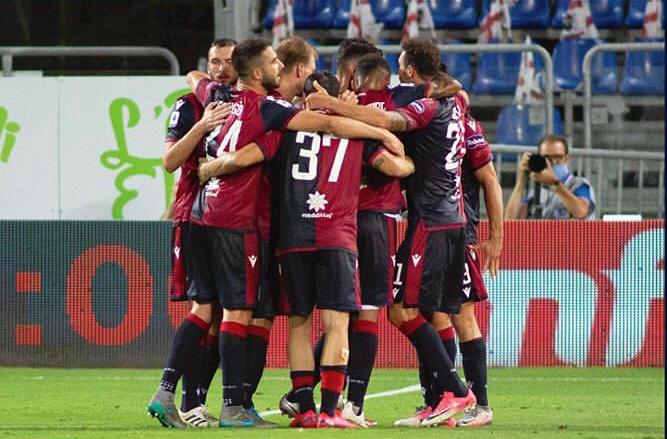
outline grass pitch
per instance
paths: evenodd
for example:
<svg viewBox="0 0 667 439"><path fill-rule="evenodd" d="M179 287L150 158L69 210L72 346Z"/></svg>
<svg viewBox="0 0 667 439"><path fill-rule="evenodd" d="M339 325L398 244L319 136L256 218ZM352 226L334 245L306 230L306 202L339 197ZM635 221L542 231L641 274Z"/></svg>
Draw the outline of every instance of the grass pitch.
<svg viewBox="0 0 667 439"><path fill-rule="evenodd" d="M417 435L421 438L546 438L664 438L664 377L662 369L536 368L490 369L489 374L489 396L494 412L494 425L476 429L397 429L391 426L395 419L409 415L422 399L417 391L405 389L418 383L415 370L376 370L368 394L375 394L402 389L402 393L374 397L364 404L367 416L377 419L380 426L369 430L344 431L279 429L275 430L227 430L221 429L199 430L167 430L146 414L146 405L159 380L160 370L108 369L46 369L0 368L1 389L0 394L0 438L192 438L196 437L283 438L306 437L412 438ZM268 370L255 399L258 409L264 411L275 410L279 398L290 386L287 372L283 370ZM219 413L220 380L217 376L208 402L212 413ZM287 418L272 414L268 419L279 422L285 428L288 423Z"/></svg>

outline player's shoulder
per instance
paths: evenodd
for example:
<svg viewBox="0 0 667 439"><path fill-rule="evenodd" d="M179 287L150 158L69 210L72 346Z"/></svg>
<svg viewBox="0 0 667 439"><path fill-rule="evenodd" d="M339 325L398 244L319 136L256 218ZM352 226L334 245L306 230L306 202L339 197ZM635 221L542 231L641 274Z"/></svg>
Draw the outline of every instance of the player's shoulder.
<svg viewBox="0 0 667 439"><path fill-rule="evenodd" d="M194 93L189 93L181 96L175 101L173 108L174 110L179 111L183 109L189 109L202 107Z"/></svg>
<svg viewBox="0 0 667 439"><path fill-rule="evenodd" d="M265 96L262 100L263 103L266 103L270 105L279 105L286 108L294 108L294 105L286 100L280 95L276 94L272 94Z"/></svg>

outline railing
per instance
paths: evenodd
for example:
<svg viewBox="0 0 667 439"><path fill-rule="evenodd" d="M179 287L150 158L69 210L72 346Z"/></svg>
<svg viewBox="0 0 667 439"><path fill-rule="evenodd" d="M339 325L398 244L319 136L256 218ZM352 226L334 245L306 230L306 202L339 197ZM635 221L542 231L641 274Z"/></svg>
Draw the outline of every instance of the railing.
<svg viewBox="0 0 667 439"><path fill-rule="evenodd" d="M13 57L25 56L38 57L65 56L118 57L137 57L154 56L164 58L169 63L171 75L180 75L180 66L178 60L172 51L162 47L146 46L100 47L82 47L64 46L60 47L54 46L45 47L29 46L24 47L0 47L0 54L2 57L2 63L3 77L11 76L13 64Z"/></svg>
<svg viewBox="0 0 667 439"><path fill-rule="evenodd" d="M595 160L597 168L594 187L596 195L598 212L609 212L605 205L606 182L614 176L617 180L615 203L615 213L622 213L622 201L624 189L623 174L625 162L638 162L638 194L637 213L641 214L645 211L643 200L647 190L644 180L644 173L648 168L647 163L651 163L658 168L658 177L657 192L658 198L655 202L657 217L664 218L664 164L665 158L663 153L638 151L629 151L571 148L569 152L574 163L571 169L578 171L581 176L582 161ZM514 154L518 156L526 152L538 152L536 147L496 144L492 144L491 149L495 153L496 168L501 169L504 154ZM607 175L607 181L605 181L605 173L602 166L610 160L617 160L617 171L615 175ZM591 178L589 173L586 178Z"/></svg>
<svg viewBox="0 0 667 439"><path fill-rule="evenodd" d="M459 44L455 45L438 45L438 49L444 53L501 53L531 51L535 52L543 58L544 62L544 80L547 133L553 133L553 64L551 56L544 47L534 44ZM401 45L379 45L378 47L386 53L399 54L402 50ZM338 46L318 46L317 50L320 55L336 54Z"/></svg>

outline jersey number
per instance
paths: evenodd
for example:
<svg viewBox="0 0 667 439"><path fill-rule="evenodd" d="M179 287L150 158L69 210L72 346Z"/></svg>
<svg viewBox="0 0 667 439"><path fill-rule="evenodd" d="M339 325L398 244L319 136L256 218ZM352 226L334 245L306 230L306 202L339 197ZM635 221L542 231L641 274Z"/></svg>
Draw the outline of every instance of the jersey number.
<svg viewBox="0 0 667 439"><path fill-rule="evenodd" d="M331 146L331 142L332 136L328 135L320 136L318 133L298 131L296 138L296 143L305 145L299 151L299 156L308 159L307 167L307 171L301 171L298 163L293 164L292 169L292 177L296 180L308 181L313 180L317 177L318 165L318 155L321 145L327 147ZM340 139L328 181L334 183L338 181L342 165L348 144L348 139ZM306 137L311 137L310 147L305 143Z"/></svg>
<svg viewBox="0 0 667 439"><path fill-rule="evenodd" d="M233 123L223 138L221 143L217 149L216 153L218 157L224 152L234 152L236 149L239 136L242 124L242 121L237 119ZM219 125L207 135L205 142L207 146L207 153L209 149L208 147L216 139L222 129L222 125Z"/></svg>

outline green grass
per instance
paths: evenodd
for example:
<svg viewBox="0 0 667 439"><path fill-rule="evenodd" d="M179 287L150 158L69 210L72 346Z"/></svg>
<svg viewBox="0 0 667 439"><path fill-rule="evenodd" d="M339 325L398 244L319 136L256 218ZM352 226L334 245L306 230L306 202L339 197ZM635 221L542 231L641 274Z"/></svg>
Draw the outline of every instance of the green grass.
<svg viewBox="0 0 667 439"><path fill-rule="evenodd" d="M305 431L282 429L269 432L256 430L166 430L145 414L146 404L157 384L160 374L158 370L110 369L34 369L0 368L0 410L0 438L164 438L225 437L260 438L315 437L412 438L418 434L420 438L464 437L529 438L664 438L664 378L662 369L537 368L531 369L492 369L489 373L489 397L495 412L494 425L480 429L454 430L438 428L414 430L392 428L395 419L409 415L421 400L417 391L368 400L366 404L366 414L378 420L380 425L372 430L360 431ZM275 409L279 398L290 386L286 370L268 370L255 399L259 410ZM369 394L398 389L416 384L416 372L412 370L379 370L374 373ZM218 376L208 404L214 414L218 412L220 397ZM269 419L287 425L287 418L272 415Z"/></svg>

